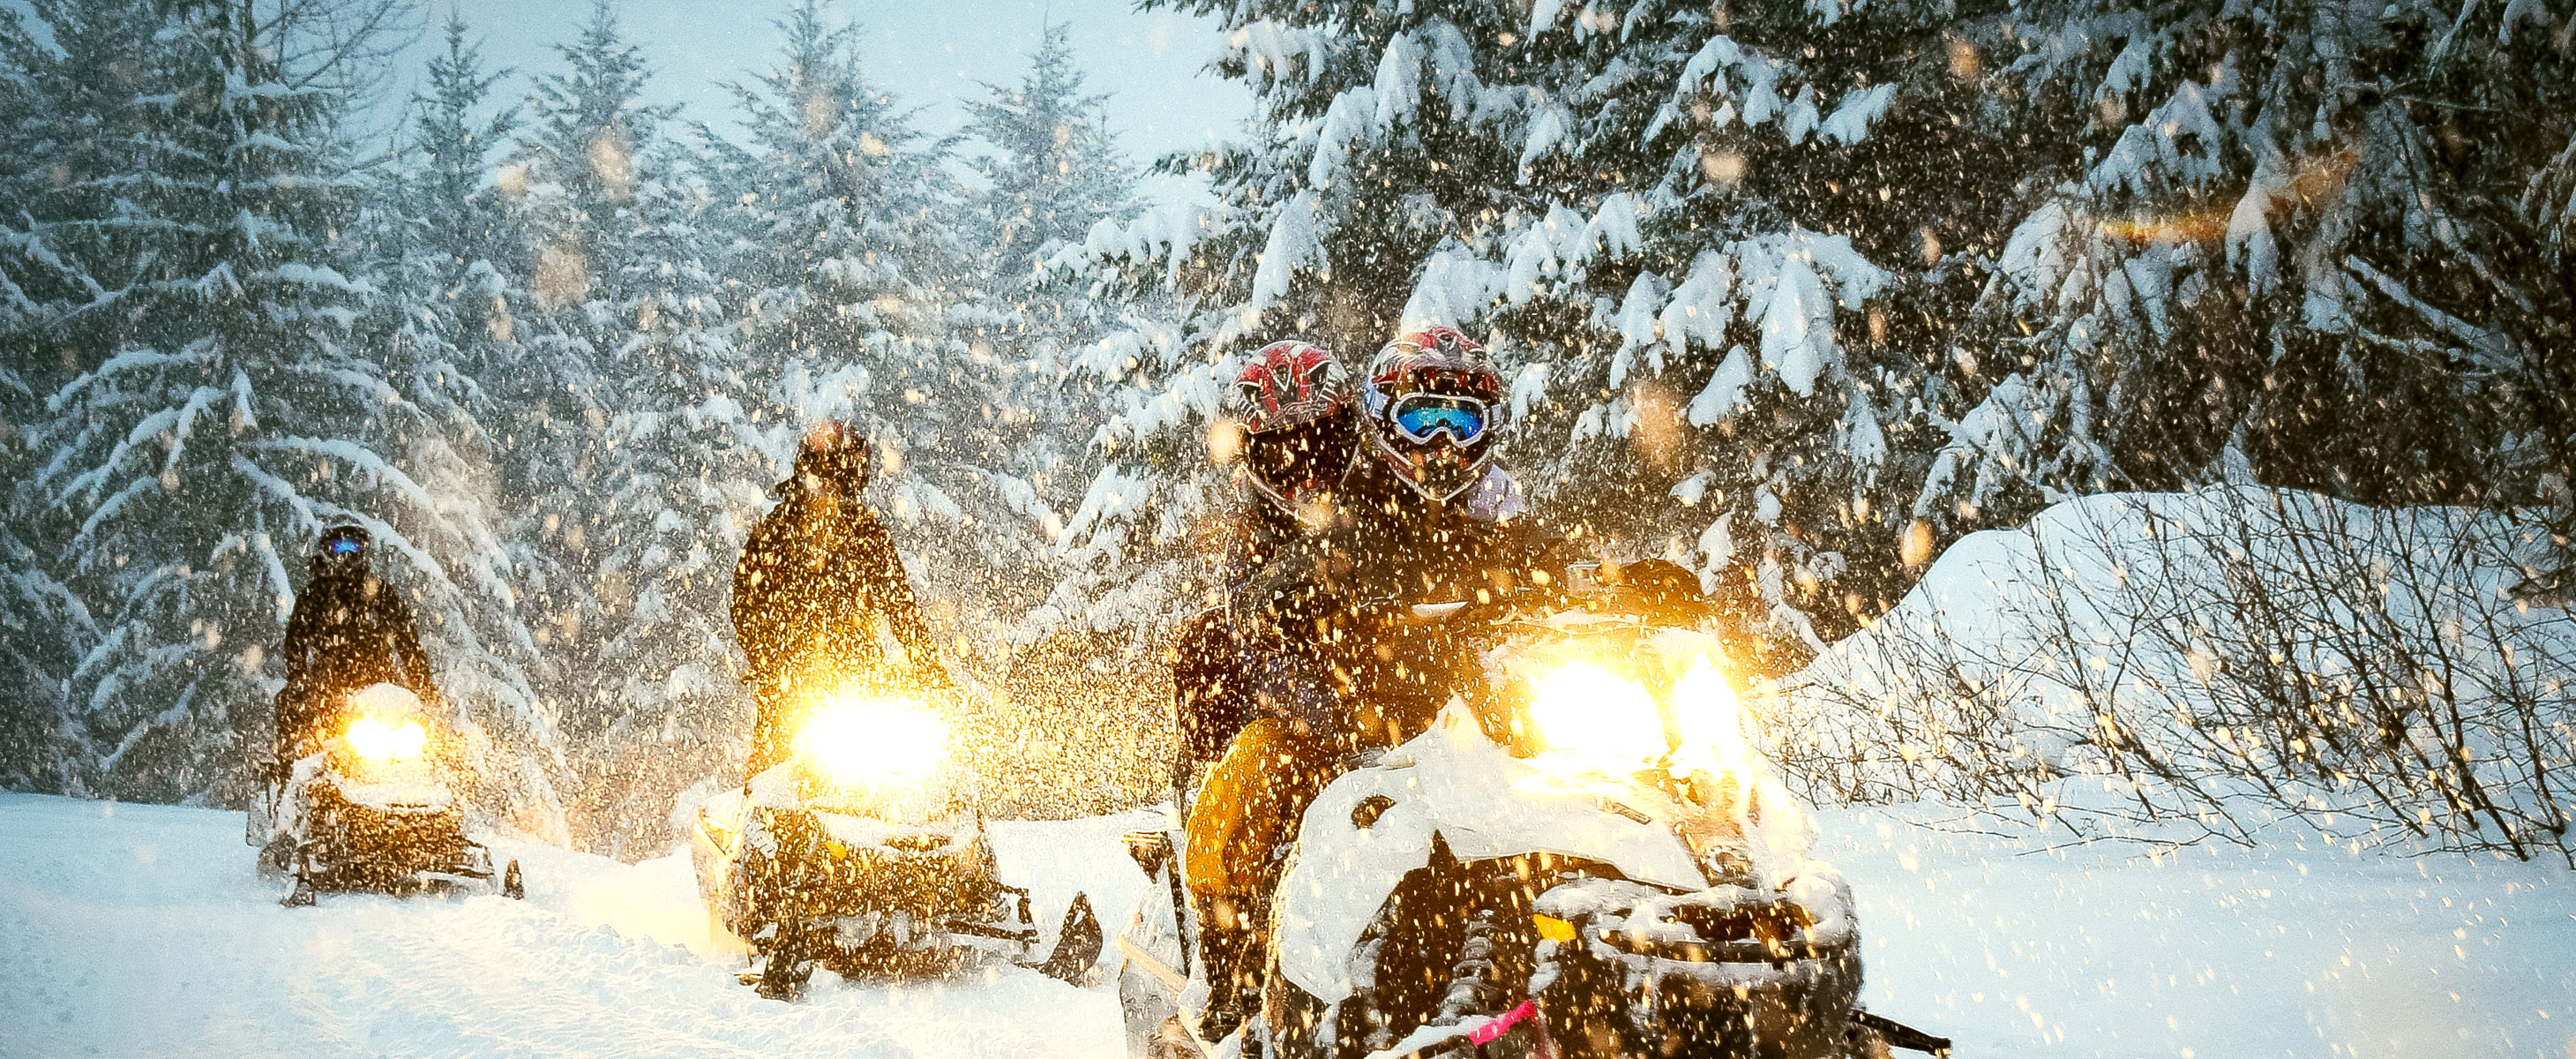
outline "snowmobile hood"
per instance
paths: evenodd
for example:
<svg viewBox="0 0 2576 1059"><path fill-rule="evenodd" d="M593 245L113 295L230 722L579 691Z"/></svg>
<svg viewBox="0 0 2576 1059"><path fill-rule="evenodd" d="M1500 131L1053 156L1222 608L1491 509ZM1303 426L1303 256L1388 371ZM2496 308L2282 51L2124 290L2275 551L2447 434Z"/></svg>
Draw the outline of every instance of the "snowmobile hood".
<svg viewBox="0 0 2576 1059"><path fill-rule="evenodd" d="M1319 795L1303 816L1297 854L1280 885L1277 948L1281 970L1298 986L1327 1003L1345 999L1355 988L1345 960L1404 875L1429 863L1436 835L1461 862L1546 851L1608 863L1632 880L1686 891L1708 886L1708 879L1676 829L1684 809L1659 792L1633 784L1570 786L1558 783L1486 738L1465 704L1453 698L1430 731L1386 753L1376 765L1343 775ZM1384 799L1383 812L1363 810L1374 799Z"/></svg>

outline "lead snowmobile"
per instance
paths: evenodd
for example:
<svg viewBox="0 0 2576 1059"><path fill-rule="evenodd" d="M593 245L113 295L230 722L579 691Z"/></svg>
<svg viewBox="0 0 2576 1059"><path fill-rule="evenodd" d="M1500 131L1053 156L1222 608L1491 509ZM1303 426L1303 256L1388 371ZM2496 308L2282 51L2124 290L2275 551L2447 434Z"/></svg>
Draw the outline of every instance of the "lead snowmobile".
<svg viewBox="0 0 2576 1059"><path fill-rule="evenodd" d="M1881 1056L1893 1047L1947 1054L1948 1043L1862 1010L1858 925L1849 888L1834 867L1809 856L1815 825L1748 744L1719 641L1599 586L1596 567L1567 570L1581 606L1560 596L1498 608L1449 603L1410 607L1416 622L1447 622L1481 648L1483 686L1457 688L1428 729L1394 746L1362 750L1306 810L1271 903L1271 949L1261 1010L1223 1041L1202 1040L1194 1030L1209 995L1172 829L1129 833L1125 842L1152 882L1117 942L1130 1054L1140 1059L1199 1057L1657 1056L1804 1059Z"/></svg>
<svg viewBox="0 0 2576 1059"><path fill-rule="evenodd" d="M817 964L851 977L912 977L951 973L979 959L1000 958L1070 982L1086 978L1102 947L1102 933L1084 895L1074 896L1049 957L1032 961L1040 943L1028 890L999 882L990 843L965 770L949 760L947 721L921 696L898 688L853 682L806 709L787 760L754 776L744 787L710 797L696 808L690 848L700 892L714 922L748 947L755 967L740 977L766 997L789 1000L801 992Z"/></svg>
<svg viewBox="0 0 2576 1059"><path fill-rule="evenodd" d="M465 835L462 806L454 794L439 725L411 690L388 682L362 688L342 701L337 733L301 759L276 766L249 818L246 839L261 850L258 863L261 874L293 877L293 888L281 902L289 907L310 906L323 891L373 891L399 894L457 888L493 890L513 899L525 896L517 860L496 873L489 848Z"/></svg>

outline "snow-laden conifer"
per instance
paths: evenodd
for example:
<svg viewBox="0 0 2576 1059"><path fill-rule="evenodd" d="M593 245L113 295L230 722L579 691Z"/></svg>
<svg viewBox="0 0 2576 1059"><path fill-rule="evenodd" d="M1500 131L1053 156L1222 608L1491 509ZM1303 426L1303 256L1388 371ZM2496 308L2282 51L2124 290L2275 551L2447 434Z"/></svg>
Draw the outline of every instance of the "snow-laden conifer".
<svg viewBox="0 0 2576 1059"><path fill-rule="evenodd" d="M1922 502L1935 513L1952 502L1985 503L2017 482L2029 497L2250 478L2375 503L2477 502L2553 506L2564 520L2571 453L2566 207L2576 69L2566 45L2576 9L2562 3L2465 4L2402 2L2362 6L2041 3L1979 35L1983 86L2010 109L1998 132L2054 149L2019 152L2027 187L1962 349L1979 362L1926 399L1949 433Z"/></svg>
<svg viewBox="0 0 2576 1059"><path fill-rule="evenodd" d="M492 183L493 160L513 125L515 110L493 111L489 95L499 76L486 71L462 21L451 17L389 164L381 170L362 229L371 241L371 270L381 291L368 324L372 349L407 412L392 422L400 461L421 489L437 498L438 523L412 535L449 575L442 590L423 596L417 614L444 696L475 713L489 740L478 740L473 777L482 794L512 821L537 833L562 834L565 786L573 779L558 728L557 706L536 692L545 663L522 606L530 574L541 569L536 548L509 532L520 510L516 488L528 465L513 466L513 437L528 426L509 400L525 390L517 374L526 355L517 318L529 306L525 285L515 279L524 261L524 242Z"/></svg>
<svg viewBox="0 0 2576 1059"><path fill-rule="evenodd" d="M993 350L1005 379L1000 405L981 417L981 464L990 471L980 492L998 540L990 556L1009 568L988 570L1003 625L1014 621L1051 588L1058 557L1053 544L1084 485L1088 459L1083 444L1097 419L1096 380L1072 368L1086 346L1114 329L1125 306L1045 268L1048 260L1105 220L1123 220L1137 213L1136 177L1103 118L1104 95L1088 94L1064 24L1047 27L1018 84L984 86L984 98L974 102L969 131L990 148L977 164L990 186L970 193L964 206L979 236L974 263L980 313L968 320L974 341Z"/></svg>
<svg viewBox="0 0 2576 1059"><path fill-rule="evenodd" d="M355 269L348 233L358 188L342 129L343 87L356 82L367 44L330 34L317 11L270 19L235 5L193 4L121 13L130 88L89 120L120 123L126 135L62 179L71 192L57 221L94 261L88 272L118 277L87 338L101 354L47 395L36 443L47 453L34 483L79 520L64 546L63 581L89 602L99 639L68 676L76 789L131 798L230 798L240 787L238 739L260 740L280 671L272 649L303 578L305 548L319 527L350 520L374 532L385 573L420 598L457 590L456 578L430 547L452 530L436 497L405 461L406 425L428 417L370 348L361 319L382 292Z"/></svg>
<svg viewBox="0 0 2576 1059"><path fill-rule="evenodd" d="M556 700L580 754L584 788L573 824L580 840L612 850L658 848L669 795L723 762L742 721L725 614L732 562L768 472L752 420L760 390L737 356L732 314L712 257L722 248L703 223L715 210L714 192L693 174L688 147L671 135L674 109L643 102L650 68L605 4L595 7L572 44L558 48L565 68L538 78L526 127L497 181L525 229L528 303L516 357L526 510L515 531L537 551L531 595L540 647L550 659L540 690Z"/></svg>

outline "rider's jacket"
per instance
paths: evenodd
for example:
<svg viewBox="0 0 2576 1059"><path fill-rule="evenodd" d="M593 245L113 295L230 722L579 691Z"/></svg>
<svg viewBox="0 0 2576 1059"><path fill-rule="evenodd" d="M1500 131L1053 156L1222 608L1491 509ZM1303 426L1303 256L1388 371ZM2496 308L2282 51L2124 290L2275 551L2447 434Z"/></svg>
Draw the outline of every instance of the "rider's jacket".
<svg viewBox="0 0 2576 1059"><path fill-rule="evenodd" d="M915 596L890 535L872 509L851 499L831 505L791 483L785 499L756 525L737 563L730 617L749 664L758 711L752 751L754 769L779 760L785 714L812 682L851 676L889 675L888 670L929 665L935 652Z"/></svg>
<svg viewBox="0 0 2576 1059"><path fill-rule="evenodd" d="M1246 625L1264 619L1259 607L1247 604L1243 592L1283 552L1291 556L1311 543L1304 528L1269 504L1254 504L1246 507L1227 527L1224 551L1216 565L1211 586L1213 603L1183 625L1175 639L1170 656L1183 753L1192 761L1213 761L1255 713L1245 673L1260 661L1247 653L1247 643L1267 643L1269 638L1247 634Z"/></svg>
<svg viewBox="0 0 2576 1059"><path fill-rule="evenodd" d="M377 683L400 684L427 700L436 694L412 612L390 585L368 572L318 575L296 599L282 647L288 682L278 697L277 738L280 749L287 757L309 750L330 725L335 704L346 695Z"/></svg>
<svg viewBox="0 0 2576 1059"><path fill-rule="evenodd" d="M1405 620L1412 602L1490 602L1524 578L1533 534L1520 512L1519 486L1497 469L1487 481L1444 503L1398 493L1406 487L1370 460L1345 481L1343 515L1296 550L1265 565L1238 593L1238 608L1262 615L1248 626L1258 638L1249 644L1245 679L1260 715L1279 717L1339 737L1375 740L1403 736L1427 724L1450 689L1467 686L1457 667L1474 663L1443 625L1415 625Z"/></svg>

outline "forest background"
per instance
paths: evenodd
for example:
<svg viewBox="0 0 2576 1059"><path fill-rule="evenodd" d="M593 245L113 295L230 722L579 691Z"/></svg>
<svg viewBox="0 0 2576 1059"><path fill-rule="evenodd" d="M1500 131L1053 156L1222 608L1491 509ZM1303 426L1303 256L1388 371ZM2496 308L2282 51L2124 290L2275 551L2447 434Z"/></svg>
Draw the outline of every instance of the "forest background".
<svg viewBox="0 0 2576 1059"><path fill-rule="evenodd" d="M2084 495L2234 486L2321 494L2380 510L2467 509L2517 527L2518 602L2564 607L2576 551L2576 7L2565 0L2281 2L1464 0L1144 0L1219 22L1230 44L1210 72L1251 88L1256 115L1223 145L1144 161L1121 150L1062 31L1050 31L1018 83L984 86L962 135L924 133L913 101L869 75L840 16L812 3L780 22L774 62L727 86L737 108L721 130L649 100L650 63L601 4L523 98L502 98L467 25L443 25L417 95L388 100L388 70L416 29L407 0L25 0L0 21L0 786L126 799L238 805L244 745L264 745L279 640L314 532L346 519L377 534L380 569L412 596L489 819L629 858L661 851L675 797L735 767L750 710L725 615L732 560L806 422L850 416L887 454L876 493L981 711L971 743L997 806L1058 816L1158 798L1169 750L1162 644L1207 595L1208 556L1238 498L1204 443L1227 374L1264 341L1300 335L1360 363L1403 324L1453 323L1487 339L1512 376L1508 462L1545 517L1615 559L1669 558L1694 570L1740 634L1747 676L1786 676L1888 613L1949 543ZM1135 190L1147 172L1204 180L1210 194L1148 203Z"/></svg>

